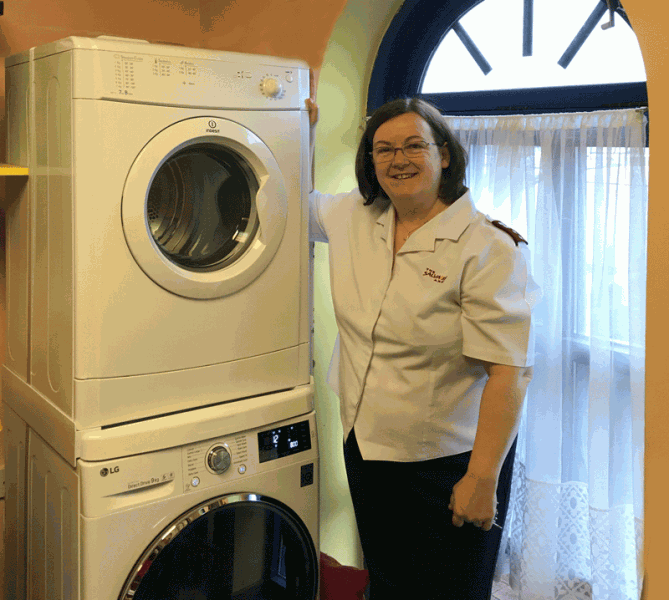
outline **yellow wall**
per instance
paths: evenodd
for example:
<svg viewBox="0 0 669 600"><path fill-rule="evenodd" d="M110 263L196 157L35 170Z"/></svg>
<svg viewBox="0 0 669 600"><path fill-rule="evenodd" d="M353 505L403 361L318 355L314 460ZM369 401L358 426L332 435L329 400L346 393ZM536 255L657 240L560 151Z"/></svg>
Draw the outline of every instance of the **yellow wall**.
<svg viewBox="0 0 669 600"><path fill-rule="evenodd" d="M106 3L95 0L71 0L62 3L45 0L17 0L5 3L5 16L0 17L0 57L72 34L87 35L110 34L220 49L263 53L304 59L314 66L323 66L318 94L322 111L317 158L317 185L326 192L348 189L353 185L352 158L366 101L366 90L376 47L402 0L274 0L215 1L199 0L122 0ZM669 577L665 564L669 524L665 510L667 486L664 482L669 472L669 405L664 360L669 332L667 268L669 261L669 203L664 197L663 165L669 153L664 142L669 125L663 101L668 92L669 5L663 0L627 0L623 1L639 39L647 68L651 123L651 155L648 254L646 510L646 599L664 600ZM352 538L340 543L342 530L350 528L352 522L339 453L341 441L335 400L323 383L334 335L325 250L317 243L316 334L315 351L325 482L322 505L324 526L323 549L352 565L359 560ZM0 111L0 160L4 154L4 111ZM4 89L4 71L0 68L0 90Z"/></svg>
<svg viewBox="0 0 669 600"><path fill-rule="evenodd" d="M398 0L349 0L335 27L325 53L318 89L318 100L321 117L317 131L316 164L316 185L319 190L331 193L350 190L356 186L353 165L366 105L366 93L374 58L386 30L402 1ZM342 456L342 433L339 416L339 401L325 383L332 349L337 334L330 294L327 245L316 242L315 257L314 316L315 330L314 357L316 364L314 372L317 389L317 409L320 425L321 471L327 484L321 489L321 549L346 564L363 566Z"/></svg>
<svg viewBox="0 0 669 600"><path fill-rule="evenodd" d="M650 172L649 195L646 366L646 448L645 471L645 568L646 572L645 597L651 600L661 600L667 597L669 574L666 561L668 557L669 521L667 517L667 476L669 472L669 398L666 371L667 342L669 338L669 318L667 309L669 294L667 279L669 268L669 204L666 197L664 175L669 153L665 140L669 138L669 117L666 111L669 75L669 6L662 0L626 0L624 4L636 33L644 56L648 80L650 131Z"/></svg>

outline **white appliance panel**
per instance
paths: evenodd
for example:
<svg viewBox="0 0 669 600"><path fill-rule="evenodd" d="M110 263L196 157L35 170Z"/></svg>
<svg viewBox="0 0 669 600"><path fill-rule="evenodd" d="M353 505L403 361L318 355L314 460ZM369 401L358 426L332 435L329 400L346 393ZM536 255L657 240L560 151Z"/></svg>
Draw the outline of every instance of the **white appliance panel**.
<svg viewBox="0 0 669 600"><path fill-rule="evenodd" d="M274 110L299 110L303 108L302 87L308 84L308 71L295 65L272 64L272 60L249 62L235 53L227 55L210 51L205 59L202 51L172 56L164 54L164 47L150 46L151 54L128 51L94 51L78 48L72 52L76 72L90 74L74 78L73 98L107 99L146 104L191 107L213 107ZM277 87L270 87L270 82L276 82ZM271 91L277 95L268 96Z"/></svg>
<svg viewBox="0 0 669 600"><path fill-rule="evenodd" d="M318 445L314 412L278 422L266 423L254 429L224 434L188 444L130 456L123 456L95 462L79 460L75 468L68 464L41 438L29 429L30 460L28 467L27 563L28 596L61 600L117 600L130 581L143 582L145 598L148 583L169 577L170 586L183 589L192 583L204 590L207 582L184 582L189 574L173 572L151 579L153 564L169 558L174 544L181 544L183 556L195 556L203 546L187 547L200 518L208 519L208 528L220 526L214 519L216 512L228 514L223 525L233 525L232 535L239 540L225 563L220 561L227 546L212 529L211 548L219 569L228 569L233 587L240 589L266 577L272 566L249 556L247 540L266 540L267 549L256 556L270 556L276 542L310 561L305 568L314 587L318 585L319 505ZM231 453L231 467L219 474L212 471L207 460L210 449L227 446ZM272 536L266 509L274 507L289 520L281 523L281 536L293 536L293 544ZM283 437L282 451L268 458L266 440L262 463L259 445L276 431ZM279 577L279 596L261 596L290 598L290 585ZM317 593L307 585L300 589L312 591L295 599L317 600ZM147 559L155 541L162 539L158 552ZM295 546L295 531L302 534L300 549ZM243 564L234 565L233 559L243 559ZM188 522L180 518L190 514Z"/></svg>
<svg viewBox="0 0 669 600"><path fill-rule="evenodd" d="M100 143L107 144L88 124L92 122L96 109L101 112L100 123L109 123L111 129L126 130L122 150L116 150L116 161L123 163L122 171L127 172L147 140L127 126L123 106L116 103L95 103L78 100L75 104L75 122L88 125L75 128L76 152L74 170L74 237L76 270L83 275L75 281L74 304L76 315L75 346L75 378L80 379L118 377L170 371L220 363L282 350L308 341L307 304L308 235L304 210L299 193L301 172L299 148L290 143L274 154L284 177L288 196L287 219L281 242L272 261L254 281L238 293L220 298L196 300L170 293L147 276L132 256L125 239L120 209L124 181L114 176L114 169L98 169ZM200 117L198 112L141 106L134 108L140 121L146 118L167 128L179 117ZM300 113L284 113L271 120L272 136L289 136L300 123ZM257 131L268 114L248 113L236 117ZM111 153L116 146L112 142L107 150ZM101 202L101 193L109 199ZM166 155L173 149L165 146Z"/></svg>
<svg viewBox="0 0 669 600"><path fill-rule="evenodd" d="M308 67L298 61L156 45L117 39L68 38L7 59L8 81L19 82L11 97L20 97L22 85L34 84L25 111L10 101L10 131L29 136L30 190L10 213L10 238L27 247L28 265L12 259L9 306L15 318L26 311L26 291L30 289L28 329L12 328L8 368L80 430L298 386L309 382L308 228L306 210L309 123L303 100L308 96ZM141 236L142 228L135 204L135 234L123 228L124 194L141 199L142 191L130 184L139 180L151 182L163 144L165 160L194 143L227 145L247 161L259 184L256 239L216 275L216 268L184 268L172 265L167 254L156 253L159 274L140 256L152 253L152 240L137 252L129 238ZM212 127L201 136L180 132L187 121L230 124L228 128ZM29 221L31 234L17 240ZM234 233L235 242L252 234ZM111 82L123 82L117 93Z"/></svg>

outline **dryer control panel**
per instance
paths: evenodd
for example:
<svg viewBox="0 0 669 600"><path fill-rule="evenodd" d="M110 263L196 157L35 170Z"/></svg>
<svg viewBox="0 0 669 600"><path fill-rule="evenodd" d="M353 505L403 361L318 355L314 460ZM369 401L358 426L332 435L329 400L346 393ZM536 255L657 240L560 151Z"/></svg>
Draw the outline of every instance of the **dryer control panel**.
<svg viewBox="0 0 669 600"><path fill-rule="evenodd" d="M230 62L240 55L208 52L217 58L201 58L196 51L183 50L182 56L151 54L140 51L106 51L75 48L73 52L73 98L107 99L140 103L199 108L234 109L305 109L304 101L309 96L309 70L301 65L294 66L265 64L257 57L247 62ZM77 72L94 73L93 77L76 77Z"/></svg>

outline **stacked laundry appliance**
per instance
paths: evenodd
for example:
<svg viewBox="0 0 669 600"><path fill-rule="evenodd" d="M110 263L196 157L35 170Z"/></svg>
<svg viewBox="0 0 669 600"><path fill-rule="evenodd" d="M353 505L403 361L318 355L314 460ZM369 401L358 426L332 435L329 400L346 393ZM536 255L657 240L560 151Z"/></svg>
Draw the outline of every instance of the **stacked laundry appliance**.
<svg viewBox="0 0 669 600"><path fill-rule="evenodd" d="M307 211L309 122L304 103L310 90L307 64L277 58L152 44L134 39L71 37L6 59L9 160L30 167L28 185L7 209L7 352L2 374L7 484L5 554L6 599L91 600L273 599L314 600L318 592L318 449L310 372L310 266Z"/></svg>

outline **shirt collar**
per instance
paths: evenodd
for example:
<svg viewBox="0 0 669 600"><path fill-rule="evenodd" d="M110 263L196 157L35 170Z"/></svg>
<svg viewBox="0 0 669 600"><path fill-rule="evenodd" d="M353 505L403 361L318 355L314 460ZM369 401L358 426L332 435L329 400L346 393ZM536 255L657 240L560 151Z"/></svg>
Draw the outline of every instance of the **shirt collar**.
<svg viewBox="0 0 669 600"><path fill-rule="evenodd" d="M392 203L388 200L386 200L387 203L376 220L377 226L377 234L382 240L386 241L388 246L392 249L390 245L394 237L395 212Z"/></svg>
<svg viewBox="0 0 669 600"><path fill-rule="evenodd" d="M421 251L434 251L437 239L446 239L457 241L462 234L474 219L477 211L468 191L434 218L417 230L402 247L400 252ZM395 225L395 211L392 203L388 201L388 204L376 221L379 226L378 231L380 238L389 243L394 239Z"/></svg>
<svg viewBox="0 0 669 600"><path fill-rule="evenodd" d="M436 223L435 232L435 239L449 239L456 242L474 219L477 212L476 208L468 190L464 195L459 198L435 219Z"/></svg>

